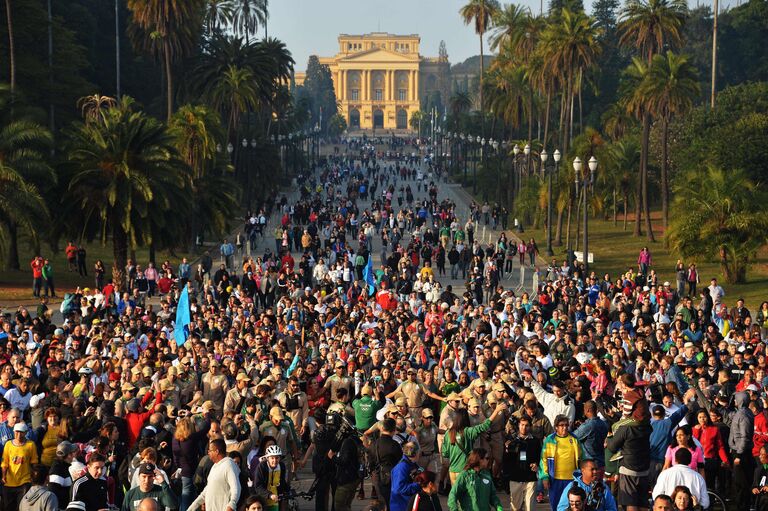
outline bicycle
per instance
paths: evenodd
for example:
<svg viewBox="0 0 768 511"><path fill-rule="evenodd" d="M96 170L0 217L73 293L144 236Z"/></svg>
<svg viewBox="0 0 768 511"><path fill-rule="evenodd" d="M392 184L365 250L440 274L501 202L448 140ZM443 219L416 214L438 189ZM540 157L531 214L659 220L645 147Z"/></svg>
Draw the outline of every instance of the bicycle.
<svg viewBox="0 0 768 511"><path fill-rule="evenodd" d="M288 491L278 495L278 502L286 502L286 511L299 511L299 507L297 499L301 498L305 500L310 500L314 497L314 493L306 492L298 492L292 489L288 490Z"/></svg>
<svg viewBox="0 0 768 511"><path fill-rule="evenodd" d="M707 490L708 496L709 496L710 504L706 511L725 511L727 510L725 501L722 497L712 490Z"/></svg>

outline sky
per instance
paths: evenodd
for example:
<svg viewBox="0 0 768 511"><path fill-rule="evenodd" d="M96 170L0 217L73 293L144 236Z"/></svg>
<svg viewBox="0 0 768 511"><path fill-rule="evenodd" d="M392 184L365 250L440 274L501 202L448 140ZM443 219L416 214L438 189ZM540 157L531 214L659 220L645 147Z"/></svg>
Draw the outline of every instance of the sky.
<svg viewBox="0 0 768 511"><path fill-rule="evenodd" d="M419 34L421 38L420 54L427 57L437 57L440 40L445 40L450 62L455 64L479 53L479 40L471 26L465 26L458 13L465 0L268 0L270 18L268 24L269 36L283 40L293 54L297 71L305 71L308 57L313 54L320 56L334 56L338 49L337 37L340 33L359 34L379 31L397 34ZM521 4L528 6L537 14L541 7L539 0L522 0ZM688 0L691 4L708 3L708 0ZM591 0L584 0L586 10L591 10ZM549 0L544 0L545 10ZM258 35L263 37L263 28Z"/></svg>

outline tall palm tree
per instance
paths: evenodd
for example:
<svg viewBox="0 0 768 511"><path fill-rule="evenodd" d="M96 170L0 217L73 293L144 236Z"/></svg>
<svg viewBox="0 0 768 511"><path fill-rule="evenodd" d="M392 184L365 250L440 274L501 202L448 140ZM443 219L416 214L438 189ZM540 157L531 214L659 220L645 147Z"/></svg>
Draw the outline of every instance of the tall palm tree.
<svg viewBox="0 0 768 511"><path fill-rule="evenodd" d="M265 24L268 17L267 5L266 0L234 0L234 12L232 20L233 29L237 35L245 36L246 44L251 36L255 35L260 24Z"/></svg>
<svg viewBox="0 0 768 511"><path fill-rule="evenodd" d="M629 0L621 13L618 27L620 36L619 43L628 48L635 49L649 65L654 54L660 53L666 48L678 48L682 43L682 30L687 12L687 6L685 0Z"/></svg>
<svg viewBox="0 0 768 511"><path fill-rule="evenodd" d="M649 241L655 241L650 216L650 209L648 193L648 168L650 136L652 117L647 95L644 94L643 85L648 75L648 65L640 58L634 57L631 64L624 70L620 87L620 100L628 112L641 122L641 148L639 164L640 170L640 178L637 182L637 195L638 199L635 206L635 219L634 236L642 236L641 227L643 215L645 219L645 224Z"/></svg>
<svg viewBox="0 0 768 511"><path fill-rule="evenodd" d="M466 91L457 91L449 98L449 109L454 120L454 130L459 130L460 124L460 117L471 109L472 103L472 98L470 93Z"/></svg>
<svg viewBox="0 0 768 511"><path fill-rule="evenodd" d="M460 13L465 25L474 24L474 28L479 37L480 43L479 91L479 102L481 114L482 127L484 132L484 118L483 87L484 63L483 38L485 34L491 26L494 18L498 13L500 8L497 0L470 0L467 4L460 9Z"/></svg>
<svg viewBox="0 0 768 511"><path fill-rule="evenodd" d="M234 13L234 7L233 0L207 0L205 8L204 21L206 28L207 34L213 34L218 31L222 27L227 27L232 21Z"/></svg>
<svg viewBox="0 0 768 511"><path fill-rule="evenodd" d="M525 37L525 29L527 20L530 16L530 9L521 5L511 4L505 4L496 14L493 20L493 33L489 40L491 50L496 51L505 46L516 48L522 41Z"/></svg>
<svg viewBox="0 0 768 511"><path fill-rule="evenodd" d="M594 67L601 50L598 40L600 30L596 25L594 19L588 16L582 11L573 12L567 9L563 9L560 16L554 21L549 23L542 33L541 40L545 69L554 74L562 73L564 102L561 111L561 145L563 153L567 153L569 146L573 122L573 103L577 93L580 89L583 75ZM570 128L565 129L566 123Z"/></svg>
<svg viewBox="0 0 768 511"><path fill-rule="evenodd" d="M103 244L111 237L114 259L113 276L116 285L121 287L129 250L141 244L150 244L161 238L160 231L172 234L173 219L182 220L189 211L190 172L188 167L179 156L174 138L161 122L135 109L131 98L124 96L118 105L102 109L97 120L77 126L69 135L67 168L69 184L62 202L62 216L76 212L83 221L83 234L90 239L100 238Z"/></svg>
<svg viewBox="0 0 768 511"><path fill-rule="evenodd" d="M189 53L196 43L199 30L202 26L203 0L128 0L128 8L132 11L133 22L139 29L138 33L134 33L134 38L138 40L140 45L162 56L164 64L166 83L167 121L172 117L174 101L172 63L175 59Z"/></svg>
<svg viewBox="0 0 768 511"><path fill-rule="evenodd" d="M603 170L600 175L605 176L607 181L613 189L614 199L614 210L613 215L614 225L616 225L616 207L618 203L617 195L620 195L623 208L623 230L627 229L628 210L629 202L637 181L636 177L640 154L640 145L637 136L626 136L612 143L606 148L601 159L601 166ZM639 201L639 196L634 198Z"/></svg>
<svg viewBox="0 0 768 511"><path fill-rule="evenodd" d="M687 56L676 54L668 50L665 54L658 54L653 57L647 76L641 86L642 94L647 98L650 111L661 120L662 130L661 175L662 214L665 231L668 225L669 213L668 145L670 122L673 116L685 114L693 107L694 99L699 95L700 91L696 68L689 61Z"/></svg>
<svg viewBox="0 0 768 511"><path fill-rule="evenodd" d="M224 73L214 86L212 93L212 99L214 106L227 112L228 116L226 131L226 140L233 143L232 134L236 131L240 114L256 106L258 102L258 93L254 83L255 82L253 72L248 68L241 68L231 65Z"/></svg>

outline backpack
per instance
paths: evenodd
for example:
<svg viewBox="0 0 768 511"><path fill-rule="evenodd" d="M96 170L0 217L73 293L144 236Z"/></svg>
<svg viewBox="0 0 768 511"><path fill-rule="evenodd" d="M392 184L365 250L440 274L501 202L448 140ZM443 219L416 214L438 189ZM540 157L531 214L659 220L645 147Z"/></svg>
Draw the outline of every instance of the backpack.
<svg viewBox="0 0 768 511"><path fill-rule="evenodd" d="M77 311L78 305L76 299L76 295L73 293L65 293L64 298L60 306L60 311L64 317L70 314Z"/></svg>

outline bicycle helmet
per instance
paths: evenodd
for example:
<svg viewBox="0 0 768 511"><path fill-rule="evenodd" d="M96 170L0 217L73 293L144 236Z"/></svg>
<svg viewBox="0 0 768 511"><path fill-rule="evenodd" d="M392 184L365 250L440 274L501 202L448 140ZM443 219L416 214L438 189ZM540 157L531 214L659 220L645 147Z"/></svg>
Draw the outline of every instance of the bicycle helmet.
<svg viewBox="0 0 768 511"><path fill-rule="evenodd" d="M268 457L275 456L282 457L283 455L282 451L278 445L270 445L266 450L265 455L263 456Z"/></svg>

